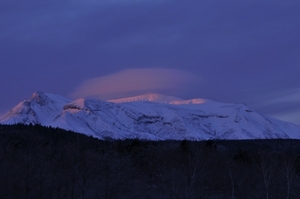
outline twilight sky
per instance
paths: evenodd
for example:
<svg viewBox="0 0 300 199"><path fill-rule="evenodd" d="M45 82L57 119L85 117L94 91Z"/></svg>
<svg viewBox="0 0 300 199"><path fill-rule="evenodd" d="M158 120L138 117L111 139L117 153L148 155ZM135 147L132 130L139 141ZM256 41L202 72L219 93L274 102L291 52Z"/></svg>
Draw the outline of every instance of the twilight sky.
<svg viewBox="0 0 300 199"><path fill-rule="evenodd" d="M254 0L250 1L236 0L191 0L187 1L171 0L36 0L19 1L13 0L1 0L0 8L0 116L21 101L29 98L33 92L38 91L59 94L70 98L87 97L96 97L102 99L125 97L152 92L176 96L184 99L203 98L225 102L243 103L263 114L300 124L300 1L296 0L281 1L277 0Z"/></svg>

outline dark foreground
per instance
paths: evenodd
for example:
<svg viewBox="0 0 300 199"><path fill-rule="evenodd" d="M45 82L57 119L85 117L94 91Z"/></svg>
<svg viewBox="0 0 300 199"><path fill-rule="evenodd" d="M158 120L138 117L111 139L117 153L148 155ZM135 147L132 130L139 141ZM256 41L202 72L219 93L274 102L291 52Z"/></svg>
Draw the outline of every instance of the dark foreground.
<svg viewBox="0 0 300 199"><path fill-rule="evenodd" d="M157 199L193 198L206 199L248 199L264 198L277 199L300 199L300 140L288 140L212 141L195 142L187 141L162 141L158 142L134 140L118 141L109 140L102 141L79 134L65 131L60 129L46 128L38 125L32 126L17 125L9 126L0 125L0 198L41 199L60 199L91 199L95 198L112 199L118 198Z"/></svg>

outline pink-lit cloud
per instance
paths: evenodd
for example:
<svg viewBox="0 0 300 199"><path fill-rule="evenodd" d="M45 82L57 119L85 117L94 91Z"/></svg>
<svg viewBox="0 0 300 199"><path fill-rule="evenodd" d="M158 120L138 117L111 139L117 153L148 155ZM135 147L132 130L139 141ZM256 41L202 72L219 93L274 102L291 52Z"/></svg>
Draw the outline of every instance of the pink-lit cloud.
<svg viewBox="0 0 300 199"><path fill-rule="evenodd" d="M144 69L130 69L121 71L117 73L106 76L98 77L90 79L82 83L71 95L71 96L76 98L81 97L95 97L103 99L109 99L122 97L126 97L131 95L135 95L149 93L159 93L171 95L177 95L183 92L200 81L200 78L193 74L182 70L169 69L161 68L148 68Z"/></svg>

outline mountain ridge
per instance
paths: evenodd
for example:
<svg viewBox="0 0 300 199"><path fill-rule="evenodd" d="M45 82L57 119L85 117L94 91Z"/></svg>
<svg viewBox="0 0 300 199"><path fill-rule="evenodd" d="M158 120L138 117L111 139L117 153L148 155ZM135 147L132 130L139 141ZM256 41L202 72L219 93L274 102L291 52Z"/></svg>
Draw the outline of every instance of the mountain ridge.
<svg viewBox="0 0 300 199"><path fill-rule="evenodd" d="M142 95L135 97L116 100L110 100L106 101L95 99L83 98L72 100L54 94L39 92L35 92L30 99L21 102L7 113L0 119L0 123L5 124L14 124L18 123L29 124L39 124L46 126L58 127L102 139L107 137L117 139L136 138L150 140L197 140L220 139L260 139L287 138L300 139L300 127L294 124L282 121L262 115L242 104L224 103L201 99L183 100L179 98L155 94Z"/></svg>

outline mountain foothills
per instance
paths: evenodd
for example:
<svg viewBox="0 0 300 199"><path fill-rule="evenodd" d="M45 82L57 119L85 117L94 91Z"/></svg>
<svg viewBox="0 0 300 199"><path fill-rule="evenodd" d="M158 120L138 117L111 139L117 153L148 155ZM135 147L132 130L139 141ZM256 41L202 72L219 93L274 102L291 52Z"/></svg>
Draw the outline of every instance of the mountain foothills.
<svg viewBox="0 0 300 199"><path fill-rule="evenodd" d="M112 138L113 139L132 139L134 138L146 140L199 140L222 139L259 139L287 138L300 139L300 126L262 115L254 110L247 107L243 104L223 103L202 99L183 100L178 98L156 94L143 95L134 97L107 101L80 98L73 101L58 95L40 92L35 92L30 99L21 102L0 119L0 124L15 124L19 123L28 124L38 124L45 126L57 127L102 139Z"/></svg>

